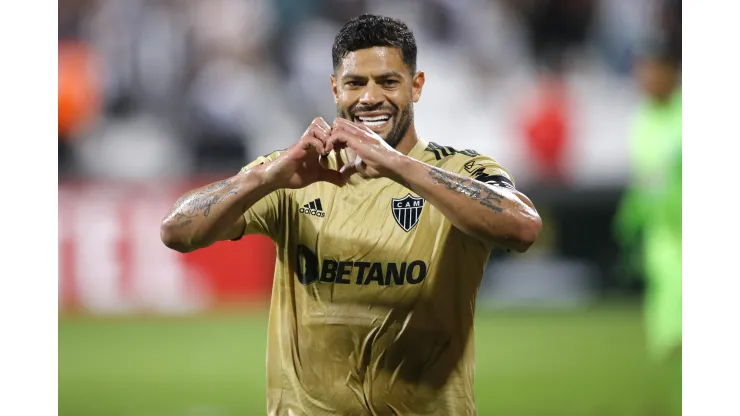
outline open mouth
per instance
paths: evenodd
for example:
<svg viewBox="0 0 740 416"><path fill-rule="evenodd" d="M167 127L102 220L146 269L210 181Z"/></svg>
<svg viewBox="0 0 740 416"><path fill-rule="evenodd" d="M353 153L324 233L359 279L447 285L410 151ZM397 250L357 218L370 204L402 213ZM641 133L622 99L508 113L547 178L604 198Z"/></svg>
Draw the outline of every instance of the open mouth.
<svg viewBox="0 0 740 416"><path fill-rule="evenodd" d="M363 124L370 128L371 130L376 131L381 130L388 125L392 116L386 113L387 114L367 114L357 115L354 117L355 121Z"/></svg>

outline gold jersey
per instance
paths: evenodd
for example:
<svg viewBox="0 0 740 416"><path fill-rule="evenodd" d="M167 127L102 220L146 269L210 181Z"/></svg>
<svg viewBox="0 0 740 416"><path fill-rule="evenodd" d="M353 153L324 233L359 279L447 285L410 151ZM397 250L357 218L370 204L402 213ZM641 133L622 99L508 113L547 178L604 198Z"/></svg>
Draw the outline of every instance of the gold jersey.
<svg viewBox="0 0 740 416"><path fill-rule="evenodd" d="M269 415L446 415L475 415L473 322L477 291L492 248L455 228L437 208L398 183L385 178L366 180L355 174L344 188L320 182L298 190L281 189L263 198L245 213L246 234L259 233L271 237L278 247L269 319L267 351L267 409ZM494 160L470 150L460 151L419 140L408 156L434 166L485 181L512 184L510 174ZM276 158L277 152L252 162L246 169Z"/></svg>

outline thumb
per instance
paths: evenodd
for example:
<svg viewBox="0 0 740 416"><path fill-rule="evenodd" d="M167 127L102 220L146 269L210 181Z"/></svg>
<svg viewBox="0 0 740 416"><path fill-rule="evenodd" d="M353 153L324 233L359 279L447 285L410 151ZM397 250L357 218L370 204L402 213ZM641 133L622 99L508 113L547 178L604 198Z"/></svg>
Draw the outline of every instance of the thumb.
<svg viewBox="0 0 740 416"><path fill-rule="evenodd" d="M353 175L359 172L356 164L354 163L343 165L339 172L344 179L347 180Z"/></svg>

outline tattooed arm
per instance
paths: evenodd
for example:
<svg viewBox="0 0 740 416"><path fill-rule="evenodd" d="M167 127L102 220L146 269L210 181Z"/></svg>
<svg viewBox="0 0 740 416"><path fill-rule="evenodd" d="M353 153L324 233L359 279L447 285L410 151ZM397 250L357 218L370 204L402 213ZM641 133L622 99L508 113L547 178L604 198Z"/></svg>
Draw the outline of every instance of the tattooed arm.
<svg viewBox="0 0 740 416"><path fill-rule="evenodd" d="M404 185L426 199L446 216L456 228L486 243L521 252L526 251L536 239L541 227L541 219L529 199L517 191L500 186L496 182L489 184L434 167L400 153L364 124L338 118L334 123L327 143L334 149L350 148L356 155L353 162L342 167L340 171L345 178L357 173L366 178L386 177Z"/></svg>
<svg viewBox="0 0 740 416"><path fill-rule="evenodd" d="M427 200L438 209L460 230L483 241L501 247L519 252L525 252L535 240L541 228L541 220L533 204L524 194L511 188L488 184L408 158L404 158L396 170L395 179Z"/></svg>
<svg viewBox="0 0 740 416"><path fill-rule="evenodd" d="M163 221L160 229L161 239L166 246L174 250L185 253L209 246L217 241L235 239L243 234L246 224L242 214L254 204L274 190L274 186L264 179L264 164L231 177L188 192L175 203L171 211Z"/></svg>
<svg viewBox="0 0 740 416"><path fill-rule="evenodd" d="M177 201L172 210L162 223L160 232L163 243L168 247L181 252L188 252L211 245L216 241L236 239L244 234L248 225L243 214L260 200L278 189L299 189L319 181L331 183L337 186L342 186L344 181L340 173L322 166L319 155L326 155L325 142L328 136L329 125L321 118L317 116L312 122L297 143L285 150L273 153L274 159L260 158L249 168L232 177L189 192Z"/></svg>

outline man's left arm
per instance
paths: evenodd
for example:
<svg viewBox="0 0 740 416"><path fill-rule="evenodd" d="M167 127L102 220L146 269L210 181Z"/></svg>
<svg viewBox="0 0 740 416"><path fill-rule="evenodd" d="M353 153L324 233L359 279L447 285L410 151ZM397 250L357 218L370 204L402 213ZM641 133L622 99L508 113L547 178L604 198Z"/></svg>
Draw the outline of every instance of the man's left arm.
<svg viewBox="0 0 740 416"><path fill-rule="evenodd" d="M492 175L478 179L469 177L430 165L406 156L398 157L395 164L389 166L392 173L391 178L399 182L424 198L439 210L458 229L484 242L519 252L525 252L535 241L541 229L541 218L530 199L515 189L512 183L504 175Z"/></svg>
<svg viewBox="0 0 740 416"><path fill-rule="evenodd" d="M402 154L389 146L382 138L363 125L342 119L336 119L332 126L332 132L327 143L327 151L333 149L351 148L357 156L351 163L341 168L342 175L347 177L357 173L367 178L387 177L414 191L440 210L456 228L486 243L523 253L534 243L541 229L541 219L530 199L502 181L491 180L485 182L432 166Z"/></svg>

